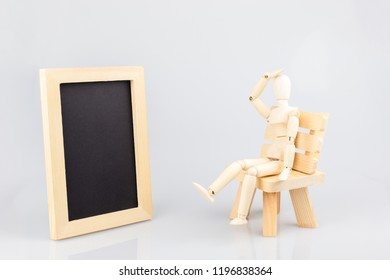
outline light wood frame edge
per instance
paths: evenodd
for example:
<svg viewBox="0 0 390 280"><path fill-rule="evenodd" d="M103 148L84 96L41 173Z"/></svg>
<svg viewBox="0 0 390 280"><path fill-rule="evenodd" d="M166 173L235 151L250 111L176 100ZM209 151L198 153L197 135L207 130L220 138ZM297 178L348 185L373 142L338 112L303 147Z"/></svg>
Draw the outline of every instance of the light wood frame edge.
<svg viewBox="0 0 390 280"><path fill-rule="evenodd" d="M150 180L150 171L146 105L144 74L143 67L103 67L99 68L53 69L40 69L41 94L46 170L50 232L51 239L56 240L84 234L146 220L151 219L152 215L152 204ZM64 155L63 146L62 124L59 83L79 82L110 81L130 79L132 104L134 140L138 201L139 207L68 222Z"/></svg>

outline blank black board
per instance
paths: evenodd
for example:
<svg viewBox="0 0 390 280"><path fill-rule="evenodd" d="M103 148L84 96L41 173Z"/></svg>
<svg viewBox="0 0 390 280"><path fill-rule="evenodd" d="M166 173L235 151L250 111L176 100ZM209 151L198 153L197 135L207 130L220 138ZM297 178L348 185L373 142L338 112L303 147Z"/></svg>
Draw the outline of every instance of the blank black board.
<svg viewBox="0 0 390 280"><path fill-rule="evenodd" d="M138 207L135 156L130 81L112 81L102 82L62 83L60 88L65 164L68 215L69 221L85 218Z"/></svg>

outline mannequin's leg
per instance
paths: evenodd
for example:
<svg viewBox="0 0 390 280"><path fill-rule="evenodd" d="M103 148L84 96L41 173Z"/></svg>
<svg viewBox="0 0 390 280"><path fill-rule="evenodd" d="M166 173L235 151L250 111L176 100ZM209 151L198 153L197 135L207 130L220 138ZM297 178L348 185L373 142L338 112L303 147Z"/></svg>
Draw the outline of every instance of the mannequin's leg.
<svg viewBox="0 0 390 280"><path fill-rule="evenodd" d="M226 185L234 179L242 170L246 170L254 166L265 163L269 161L268 159L261 158L259 159L249 159L236 161L229 165L211 184L207 190L197 183L193 183L196 188L208 199L212 202L214 200L213 196L223 189Z"/></svg>
<svg viewBox="0 0 390 280"><path fill-rule="evenodd" d="M279 174L283 169L283 165L281 161L272 161L268 160L268 162L258 165L252 167L247 170L243 180L242 187L238 209L238 213L237 217L231 221L231 224L238 225L247 223L247 218L255 190L256 186L256 181L257 177L262 177L266 176Z"/></svg>

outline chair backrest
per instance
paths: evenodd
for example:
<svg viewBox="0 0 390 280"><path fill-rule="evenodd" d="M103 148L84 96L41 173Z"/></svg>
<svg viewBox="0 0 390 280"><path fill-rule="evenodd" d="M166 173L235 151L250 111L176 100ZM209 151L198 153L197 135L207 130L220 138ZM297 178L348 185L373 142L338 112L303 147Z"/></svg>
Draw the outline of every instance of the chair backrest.
<svg viewBox="0 0 390 280"><path fill-rule="evenodd" d="M317 169L317 165L319 160L325 132L328 120L328 113L318 113L300 112L299 123L299 130L295 141L296 151L294 162L293 169L308 174L313 174ZM262 148L261 156L265 157L270 144L264 144ZM267 128L265 135L266 140L272 140L276 136L269 133ZM271 131L275 131L275 127L274 129Z"/></svg>

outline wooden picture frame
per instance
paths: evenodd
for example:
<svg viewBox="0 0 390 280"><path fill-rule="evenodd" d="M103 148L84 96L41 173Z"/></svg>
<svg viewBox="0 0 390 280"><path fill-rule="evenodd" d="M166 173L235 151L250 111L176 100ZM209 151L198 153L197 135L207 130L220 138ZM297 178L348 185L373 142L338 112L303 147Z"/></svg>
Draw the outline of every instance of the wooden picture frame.
<svg viewBox="0 0 390 280"><path fill-rule="evenodd" d="M142 67L103 67L99 68L51 69L40 69L40 76L45 155L49 214L51 239L57 240L120 226L151 219L152 213L152 205L150 183L150 173L145 91L144 78L144 72ZM61 88L63 84L77 85L79 84L100 86L99 82L108 86L107 82L118 82L120 81L128 81L130 86L129 90L130 94L129 114L132 119L134 150L135 178L136 186L130 186L136 190L136 197L137 203L136 207L85 217L69 219L69 194L67 187L67 179L66 164L72 164L65 160L63 114ZM110 103L110 93L105 94L106 103ZM86 195L96 195L92 188ZM107 186L106 191L110 191L112 186ZM95 95L88 95L86 100ZM70 140L73 132L69 132ZM119 102L124 109L123 102ZM92 106L88 110L95 110ZM68 112L71 116L72 109Z"/></svg>

